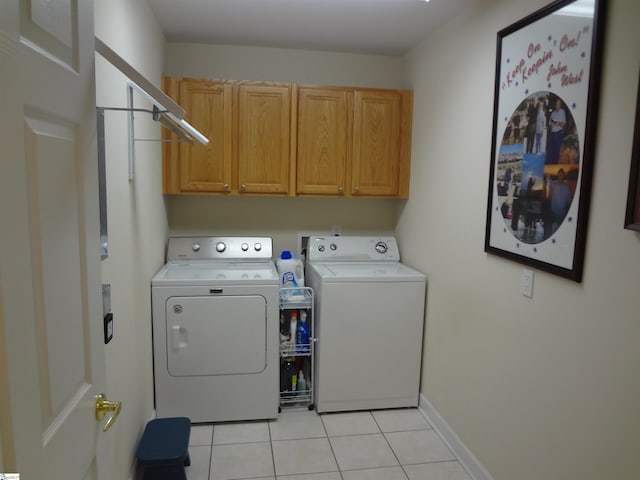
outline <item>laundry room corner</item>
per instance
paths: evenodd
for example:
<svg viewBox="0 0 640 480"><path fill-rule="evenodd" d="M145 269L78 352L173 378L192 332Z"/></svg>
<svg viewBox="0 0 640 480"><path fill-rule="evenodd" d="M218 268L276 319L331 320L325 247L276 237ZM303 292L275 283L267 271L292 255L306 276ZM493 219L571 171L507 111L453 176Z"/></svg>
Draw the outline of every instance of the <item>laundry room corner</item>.
<svg viewBox="0 0 640 480"><path fill-rule="evenodd" d="M135 142L131 140L128 128L129 111L106 110L104 114L108 250L108 257L102 261L102 281L110 285L113 320L113 337L105 347L107 390L109 397L122 402L122 414L109 432L110 462L113 469L112 478L133 478L137 444L146 423L154 414L152 363L150 280L164 262L165 242L168 230L165 203L161 192L162 178L161 145L160 140L161 128L146 112L135 112L133 121ZM98 38L152 82L161 78L164 38L145 1L95 0L95 31ZM128 79L102 57L96 53L96 103L98 107L128 107ZM142 96L133 92L133 107L148 108ZM130 145L136 159L130 164Z"/></svg>
<svg viewBox="0 0 640 480"><path fill-rule="evenodd" d="M637 294L638 248L638 235L623 228L638 81L638 31L631 26L640 13L640 4L632 0L616 0L607 3L595 164L583 282L579 283L537 270L532 298L521 294L523 265L484 252L492 127L491 123L497 31L549 4L549 0L523 1L500 0L469 11L423 40L407 57L415 90L412 196L402 214L396 232L405 260L429 275L421 393L496 479L639 478L640 466L637 453L640 440L637 407L640 396L637 311L640 305Z"/></svg>

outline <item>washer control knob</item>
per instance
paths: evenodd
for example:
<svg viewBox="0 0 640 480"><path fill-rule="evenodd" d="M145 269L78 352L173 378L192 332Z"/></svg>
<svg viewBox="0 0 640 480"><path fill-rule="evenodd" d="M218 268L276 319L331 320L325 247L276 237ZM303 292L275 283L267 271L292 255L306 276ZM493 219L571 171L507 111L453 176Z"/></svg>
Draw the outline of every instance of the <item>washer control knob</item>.
<svg viewBox="0 0 640 480"><path fill-rule="evenodd" d="M222 242L218 242L216 245L216 251L220 253L224 252L226 249L226 245Z"/></svg>
<svg viewBox="0 0 640 480"><path fill-rule="evenodd" d="M325 246L323 245L319 245L318 247L318 251L320 252L324 252L325 250Z"/></svg>
<svg viewBox="0 0 640 480"><path fill-rule="evenodd" d="M330 249L333 251L335 251L337 249L337 245L335 243L331 243L330 245Z"/></svg>
<svg viewBox="0 0 640 480"><path fill-rule="evenodd" d="M241 246L241 250L246 252L249 249L249 245L247 243L243 243Z"/></svg>
<svg viewBox="0 0 640 480"><path fill-rule="evenodd" d="M196 252L200 251L201 247L198 243L194 243L192 246L192 250L195 252Z"/></svg>
<svg viewBox="0 0 640 480"><path fill-rule="evenodd" d="M387 252L388 248L388 246L383 242L381 241L376 244L375 248L378 253L383 254Z"/></svg>
<svg viewBox="0 0 640 480"><path fill-rule="evenodd" d="M254 246L255 251L259 252L260 251L262 250L262 246L261 243L256 243Z"/></svg>

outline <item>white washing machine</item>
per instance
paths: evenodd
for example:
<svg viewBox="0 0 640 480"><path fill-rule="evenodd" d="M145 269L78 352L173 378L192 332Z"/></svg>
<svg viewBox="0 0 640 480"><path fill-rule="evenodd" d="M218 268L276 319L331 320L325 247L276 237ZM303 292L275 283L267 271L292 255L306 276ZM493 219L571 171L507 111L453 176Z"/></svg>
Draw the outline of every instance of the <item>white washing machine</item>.
<svg viewBox="0 0 640 480"><path fill-rule="evenodd" d="M388 236L360 237L346 236L310 237L307 250L307 267L305 277L308 286L314 289L316 305L316 406L318 412L348 411L418 406L419 395L426 286L425 275L401 263L396 239Z"/></svg>
<svg viewBox="0 0 640 480"><path fill-rule="evenodd" d="M158 417L187 416L195 423L277 418L279 399L279 325L279 279L272 257L272 239L267 237L177 237L169 239L166 263L152 280L153 343L156 412Z"/></svg>

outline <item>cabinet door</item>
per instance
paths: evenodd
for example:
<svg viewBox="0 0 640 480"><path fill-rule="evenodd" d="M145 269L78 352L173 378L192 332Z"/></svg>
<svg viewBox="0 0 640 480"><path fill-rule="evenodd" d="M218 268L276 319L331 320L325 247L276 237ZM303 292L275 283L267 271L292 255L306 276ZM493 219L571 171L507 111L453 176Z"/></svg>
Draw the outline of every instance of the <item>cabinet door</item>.
<svg viewBox="0 0 640 480"><path fill-rule="evenodd" d="M290 131L291 127L291 90L289 86L239 85L239 113L238 176L239 192L244 193L286 194L289 190L289 178L291 155Z"/></svg>
<svg viewBox="0 0 640 480"><path fill-rule="evenodd" d="M348 90L301 87L298 92L298 135L297 158L297 194L340 195L345 194L347 168L350 154L350 124L349 106L350 94Z"/></svg>
<svg viewBox="0 0 640 480"><path fill-rule="evenodd" d="M179 188L181 192L230 192L232 169L232 85L197 79L180 79L179 103L187 112L185 119L200 130L210 140L208 145L181 142L179 148L180 172Z"/></svg>
<svg viewBox="0 0 640 480"><path fill-rule="evenodd" d="M397 196L399 191L401 124L402 92L390 90L356 90L354 96L354 123L351 195Z"/></svg>

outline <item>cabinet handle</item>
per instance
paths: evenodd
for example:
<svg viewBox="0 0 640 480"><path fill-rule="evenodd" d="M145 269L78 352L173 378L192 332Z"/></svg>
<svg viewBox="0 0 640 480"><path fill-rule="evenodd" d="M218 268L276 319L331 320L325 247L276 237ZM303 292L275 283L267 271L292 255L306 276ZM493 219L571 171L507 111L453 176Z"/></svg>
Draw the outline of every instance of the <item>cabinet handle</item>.
<svg viewBox="0 0 640 480"><path fill-rule="evenodd" d="M241 184L241 191L246 191L247 189L247 188L246 184Z"/></svg>
<svg viewBox="0 0 640 480"><path fill-rule="evenodd" d="M344 193L344 189L341 185L339 188L338 186L338 192L340 193Z"/></svg>
<svg viewBox="0 0 640 480"><path fill-rule="evenodd" d="M355 193L359 193L359 187L357 186L355 186L354 189L353 189Z"/></svg>
<svg viewBox="0 0 640 480"><path fill-rule="evenodd" d="M225 191L229 191L230 187L228 183L225 183L223 187Z"/></svg>

